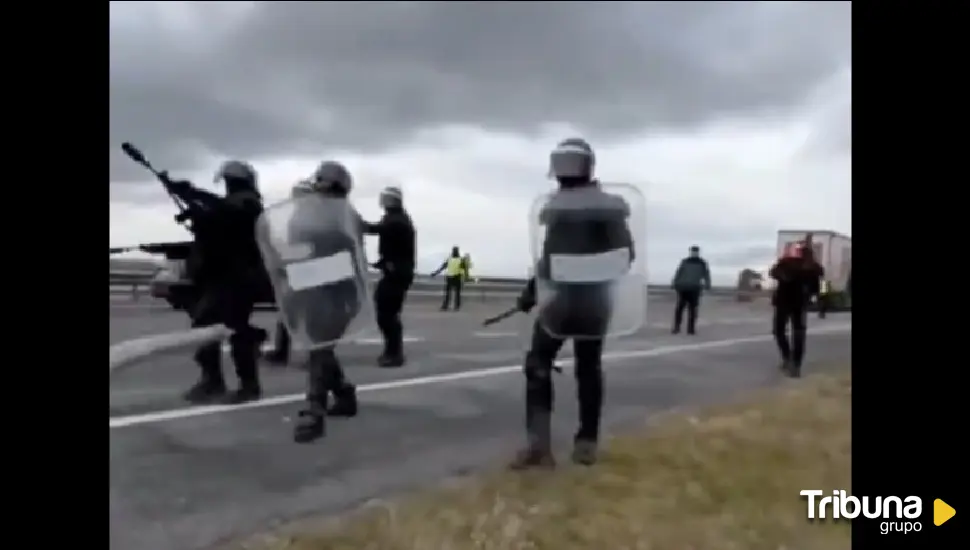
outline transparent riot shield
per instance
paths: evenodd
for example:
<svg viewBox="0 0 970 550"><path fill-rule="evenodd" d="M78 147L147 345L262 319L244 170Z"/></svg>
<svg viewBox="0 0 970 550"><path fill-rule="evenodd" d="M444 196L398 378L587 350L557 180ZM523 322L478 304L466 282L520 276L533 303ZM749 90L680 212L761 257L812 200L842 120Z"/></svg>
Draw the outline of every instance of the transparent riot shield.
<svg viewBox="0 0 970 550"><path fill-rule="evenodd" d="M267 208L257 223L257 239L276 298L282 320L291 334L294 349L312 350L358 337L375 323L360 217L348 200L307 193Z"/></svg>
<svg viewBox="0 0 970 550"><path fill-rule="evenodd" d="M646 201L639 188L632 185L601 183L597 186L554 190L535 199L530 214L530 240L536 283L536 319L545 331L556 338L597 339L634 334L644 325L647 313L646 226Z"/></svg>

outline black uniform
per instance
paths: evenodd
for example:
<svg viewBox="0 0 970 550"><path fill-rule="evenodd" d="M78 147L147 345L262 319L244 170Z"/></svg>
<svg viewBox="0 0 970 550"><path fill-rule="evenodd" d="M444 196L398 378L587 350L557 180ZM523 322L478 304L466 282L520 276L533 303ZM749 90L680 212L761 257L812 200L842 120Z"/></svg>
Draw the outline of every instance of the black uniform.
<svg viewBox="0 0 970 550"><path fill-rule="evenodd" d="M790 376L797 377L800 373L805 351L807 306L812 296L819 293L819 280L824 274L823 268L809 257L788 257L780 259L770 270L769 275L777 281L777 286L773 294L772 303L774 307L773 332L782 360L781 369ZM791 341L787 333L787 327L790 323L792 328Z"/></svg>
<svg viewBox="0 0 970 550"><path fill-rule="evenodd" d="M526 426L529 442L526 453L534 456L525 456L518 463L523 467L537 461L550 452L550 425L553 406L553 384L551 378L556 357L565 340L549 333L580 335L585 337L573 341L579 405L579 428L575 435L577 445L595 445L599 439L600 421L603 402L603 374L601 365L603 342L612 313L611 283L582 284L557 284L555 299L544 305L533 331L531 346L525 358L526 394ZM560 209L557 200L570 200L562 195L554 195L541 214L548 233L543 248L543 256L537 267L537 275L547 281L549 276L549 256L553 254L591 255L629 247L633 260L633 242L627 223L629 208L625 201L592 186L574 193L584 193L579 203L585 206L581 209ZM519 299L521 310L528 311L536 304L535 279L531 279Z"/></svg>
<svg viewBox="0 0 970 550"><path fill-rule="evenodd" d="M199 299L190 312L193 328L223 324L234 331L230 339L231 354L240 384L239 390L230 397L229 402L240 402L260 398L261 392L257 367L258 347L266 333L249 325L258 287L266 284L265 273L255 238L255 224L263 209L262 198L255 189L231 190L225 198L197 188L186 182L171 182L169 188L189 205L186 217L191 219L195 239L189 276L197 284L200 294ZM225 393L226 389L221 367L221 343L214 342L201 346L194 356L202 371L200 381L185 394L186 399L195 403L207 402Z"/></svg>
<svg viewBox="0 0 970 550"><path fill-rule="evenodd" d="M382 272L382 276L375 289L374 300L378 327L381 331L385 342L383 353L379 359L379 365L388 367L404 365L403 340L403 328L400 317L408 290L413 283L416 260L416 232L411 219L406 210L400 207L385 208L385 214L377 224L367 224L367 233L379 236L379 258L375 266Z"/></svg>
<svg viewBox="0 0 970 550"><path fill-rule="evenodd" d="M334 342L310 350L307 365L307 407L300 412L301 419L295 428L294 439L302 444L324 436L326 415L353 416L357 413L356 388L347 380L335 351L336 345L360 311L364 298L356 280L343 280L302 291L288 298L300 301L295 307L281 307L286 325L295 329L299 321L305 323L305 330L317 340ZM327 257L342 252L351 252L357 271L357 279L366 277L366 266L359 254L363 253L363 235L364 223L356 211L349 213L354 218L346 223L356 226L357 235L344 235L333 232L320 232L317 225L304 226L301 220L313 218L296 215L288 233L294 241L309 244L313 247L312 255L316 258ZM332 407L328 406L330 392L334 394L335 401ZM308 207L312 207L313 202L307 202Z"/></svg>

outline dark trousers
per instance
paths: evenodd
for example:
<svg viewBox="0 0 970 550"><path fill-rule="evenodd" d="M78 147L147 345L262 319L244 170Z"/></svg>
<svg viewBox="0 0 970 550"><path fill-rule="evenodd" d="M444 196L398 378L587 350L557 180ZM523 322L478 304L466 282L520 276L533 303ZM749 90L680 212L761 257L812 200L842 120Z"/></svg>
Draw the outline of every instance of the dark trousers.
<svg viewBox="0 0 970 550"><path fill-rule="evenodd" d="M773 333L780 353L783 360L792 361L796 367L800 367L804 358L806 338L806 309L804 304L793 304L778 302L775 306L773 320ZM792 329L790 342L787 328L790 323Z"/></svg>
<svg viewBox="0 0 970 550"><path fill-rule="evenodd" d="M284 322L281 320L277 322L276 327L274 347L273 353L284 359L289 357L291 346L291 339Z"/></svg>
<svg viewBox="0 0 970 550"><path fill-rule="evenodd" d="M537 321L534 327L530 349L525 360L526 392L526 430L533 445L547 446L550 439L550 426L554 400L554 391L552 377L554 362L566 340L550 336ZM601 364L603 345L603 339L592 340L573 340L575 360L575 373L579 406L579 428L575 435L576 439L598 441L604 391L603 373Z"/></svg>
<svg viewBox="0 0 970 550"><path fill-rule="evenodd" d="M311 297L304 296L303 309L299 313L293 312L293 321L302 320L314 346L309 350L307 368L307 409L316 414L324 414L328 405L328 395L332 392L338 399L343 395L353 391L353 387L347 380L335 350L338 341L342 339L360 311L361 300L367 297L359 295L359 287L356 281L343 281L316 289ZM325 345L315 345L320 342L330 342ZM288 335L288 340L292 340L292 335ZM295 332L300 330L294 327Z"/></svg>
<svg viewBox="0 0 970 550"><path fill-rule="evenodd" d="M823 320L826 316L828 308L828 294L819 294L817 297L818 317Z"/></svg>
<svg viewBox="0 0 970 550"><path fill-rule="evenodd" d="M675 331L679 331L682 324L683 315L685 308L687 311L687 331L691 333L695 332L701 291L699 290L677 290L677 298L674 315L673 328Z"/></svg>
<svg viewBox="0 0 970 550"><path fill-rule="evenodd" d="M255 305L245 285L228 285L221 287L204 289L191 315L193 328L223 324L235 332L229 338L232 358L241 387L258 388L259 384L257 365L258 347L260 342L259 331L248 324ZM218 384L224 383L221 361L221 342L212 342L199 347L195 354L195 360L201 369L203 381Z"/></svg>
<svg viewBox="0 0 970 550"><path fill-rule="evenodd" d="M337 399L353 391L353 386L348 382L335 351L335 345L310 350L307 368L307 404L310 411L319 414L325 414L328 406L328 395L332 392Z"/></svg>
<svg viewBox="0 0 970 550"><path fill-rule="evenodd" d="M403 353L403 326L401 320L401 314L408 291L413 281L413 273L385 273L376 286L374 297L377 324L384 338L384 356L393 357L400 357Z"/></svg>
<svg viewBox="0 0 970 550"><path fill-rule="evenodd" d="M445 279L445 283L443 301L441 308L443 310L448 309L451 302L452 294L454 297L454 308L456 311L460 309L461 305L461 295L463 283L463 279L461 275L456 276L447 276Z"/></svg>

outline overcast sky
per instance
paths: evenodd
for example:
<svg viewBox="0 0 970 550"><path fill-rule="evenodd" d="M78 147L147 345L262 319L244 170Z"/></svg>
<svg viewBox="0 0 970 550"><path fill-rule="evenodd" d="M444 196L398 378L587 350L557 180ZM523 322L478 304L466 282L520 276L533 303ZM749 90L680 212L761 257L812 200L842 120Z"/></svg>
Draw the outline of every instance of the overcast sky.
<svg viewBox="0 0 970 550"><path fill-rule="evenodd" d="M231 157L252 161L268 203L286 198L290 187L323 159L342 160L356 177L353 199L366 218L378 218L377 192L386 185L399 185L419 232L419 252L425 271L437 266L453 244L472 254L479 274L524 276L529 259L528 234L530 200L555 185L547 177L549 152L563 137L584 136L597 151L599 178L638 185L647 197L648 268L653 281L666 282L691 244L700 245L720 284L732 284L742 267L764 268L773 256L776 230L786 227L832 229L851 234L851 7L849 2L493 2L110 2L110 246L188 238L172 220L175 209L161 187L119 152L121 141L135 142L157 166L206 186L221 160Z"/></svg>

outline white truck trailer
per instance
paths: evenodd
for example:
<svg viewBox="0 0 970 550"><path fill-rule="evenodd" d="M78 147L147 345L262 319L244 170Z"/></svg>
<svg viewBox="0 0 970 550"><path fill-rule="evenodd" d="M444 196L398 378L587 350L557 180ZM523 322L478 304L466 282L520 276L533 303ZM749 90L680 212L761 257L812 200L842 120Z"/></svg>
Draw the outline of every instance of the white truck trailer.
<svg viewBox="0 0 970 550"><path fill-rule="evenodd" d="M777 244L777 258L783 256L788 247L804 241L808 234L812 234L812 244L816 260L821 264L825 271L825 279L829 284L828 304L829 310L838 310L851 309L851 293L846 291L851 274L852 256L851 237L834 231L826 230L779 230Z"/></svg>

